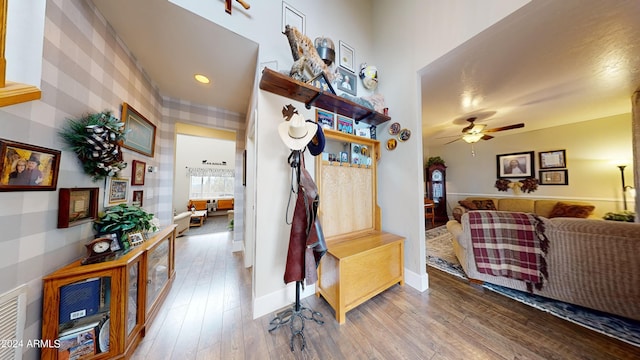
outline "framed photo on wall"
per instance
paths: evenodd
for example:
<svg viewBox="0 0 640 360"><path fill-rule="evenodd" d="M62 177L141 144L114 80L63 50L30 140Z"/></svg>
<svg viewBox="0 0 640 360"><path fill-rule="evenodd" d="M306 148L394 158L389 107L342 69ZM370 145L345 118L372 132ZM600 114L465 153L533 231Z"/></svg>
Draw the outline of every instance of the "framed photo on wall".
<svg viewBox="0 0 640 360"><path fill-rule="evenodd" d="M521 178L532 177L535 173L534 154L533 150L528 152L525 152L496 155L497 175L498 178Z"/></svg>
<svg viewBox="0 0 640 360"><path fill-rule="evenodd" d="M44 191L51 191L56 190L59 170L61 151L4 139L0 139L0 191L31 191L35 190Z"/></svg>
<svg viewBox="0 0 640 360"><path fill-rule="evenodd" d="M285 33L286 24L298 29L302 34L306 34L305 24L306 18L304 14L285 2L283 0L282 5L282 33Z"/></svg>
<svg viewBox="0 0 640 360"><path fill-rule="evenodd" d="M351 46L340 40L339 43L339 65L344 68L354 73L355 69L354 65L355 63L355 51Z"/></svg>
<svg viewBox="0 0 640 360"><path fill-rule="evenodd" d="M563 169L561 170L549 170L539 171L539 181L540 185L568 185L568 169Z"/></svg>
<svg viewBox="0 0 640 360"><path fill-rule="evenodd" d="M97 218L98 210L98 201L99 189L97 188L61 188L59 191L58 228L66 228L93 221Z"/></svg>
<svg viewBox="0 0 640 360"><path fill-rule="evenodd" d="M103 206L108 207L128 202L128 194L129 178L124 178L106 177L105 198L105 202Z"/></svg>
<svg viewBox="0 0 640 360"><path fill-rule="evenodd" d="M134 205L142 207L143 205L143 190L135 190L134 192L133 190L132 205Z"/></svg>
<svg viewBox="0 0 640 360"><path fill-rule="evenodd" d="M145 181L145 179L146 163L141 161L136 160L132 160L132 172L131 185L144 185Z"/></svg>
<svg viewBox="0 0 640 360"><path fill-rule="evenodd" d="M355 74L345 70L341 68L337 68L340 75L340 79L338 82L338 89L343 91L356 97L357 91L357 78Z"/></svg>
<svg viewBox="0 0 640 360"><path fill-rule="evenodd" d="M122 146L123 147L150 157L154 157L156 129L156 126L128 104L125 101L122 106L122 117L121 119L124 123L124 129L126 136Z"/></svg>
<svg viewBox="0 0 640 360"><path fill-rule="evenodd" d="M346 116L337 115L337 130L344 133L353 134L353 120L350 118L344 117Z"/></svg>
<svg viewBox="0 0 640 360"><path fill-rule="evenodd" d="M540 169L562 168L566 168L566 152L563 148L563 150L558 150L543 152L539 152L539 161Z"/></svg>

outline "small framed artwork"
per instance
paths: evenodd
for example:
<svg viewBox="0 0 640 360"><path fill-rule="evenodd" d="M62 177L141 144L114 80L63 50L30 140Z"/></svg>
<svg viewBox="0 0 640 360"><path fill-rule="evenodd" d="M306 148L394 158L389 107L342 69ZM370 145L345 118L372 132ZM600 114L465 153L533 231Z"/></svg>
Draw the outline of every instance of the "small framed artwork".
<svg viewBox="0 0 640 360"><path fill-rule="evenodd" d="M358 136L364 137L366 138L370 138L371 134L371 131L370 127L361 127L355 129L357 137Z"/></svg>
<svg viewBox="0 0 640 360"><path fill-rule="evenodd" d="M0 191L31 191L35 190L44 191L52 191L56 190L59 170L61 151L4 139L0 139Z"/></svg>
<svg viewBox="0 0 640 360"><path fill-rule="evenodd" d="M136 160L132 160L132 172L131 185L144 185L145 181L145 179L146 163L141 161Z"/></svg>
<svg viewBox="0 0 640 360"><path fill-rule="evenodd" d="M105 202L104 206L107 207L113 206L122 203L126 203L128 200L128 194L129 178L121 178L109 177L106 179L105 196Z"/></svg>
<svg viewBox="0 0 640 360"><path fill-rule="evenodd" d="M340 162L343 163L348 163L349 161L349 156L347 152L340 152Z"/></svg>
<svg viewBox="0 0 640 360"><path fill-rule="evenodd" d="M150 157L154 157L156 129L156 126L143 116L131 106L125 102L122 107L122 120L124 123L124 129L126 136L122 144L123 147Z"/></svg>
<svg viewBox="0 0 640 360"><path fill-rule="evenodd" d="M353 134L353 120L350 118L345 117L340 115L337 115L337 130L344 133Z"/></svg>
<svg viewBox="0 0 640 360"><path fill-rule="evenodd" d="M310 80L307 82L311 85L322 90L323 92L327 92L327 91L335 95L336 94L333 88L330 83L327 79L325 74L323 70L320 73Z"/></svg>
<svg viewBox="0 0 640 360"><path fill-rule="evenodd" d="M143 205L143 190L134 190L133 193L132 204L138 206L142 207Z"/></svg>
<svg viewBox="0 0 640 360"><path fill-rule="evenodd" d="M301 12L294 8L290 5L283 1L282 4L282 33L285 33L286 27L288 25L292 27L296 27L302 34L306 34L305 23L305 15Z"/></svg>
<svg viewBox="0 0 640 360"><path fill-rule="evenodd" d="M335 129L335 114L327 111L316 108L316 121L322 128L331 129Z"/></svg>
<svg viewBox="0 0 640 360"><path fill-rule="evenodd" d="M568 185L568 169L563 169L561 170L549 170L539 171L540 185Z"/></svg>
<svg viewBox="0 0 640 360"><path fill-rule="evenodd" d="M59 191L58 228L66 228L93 221L97 218L98 210L98 201L99 189L97 188L61 188Z"/></svg>
<svg viewBox="0 0 640 360"><path fill-rule="evenodd" d="M131 246L137 246L142 244L145 240L143 234L140 232L133 232L128 234L127 235L127 239Z"/></svg>
<svg viewBox="0 0 640 360"><path fill-rule="evenodd" d="M563 150L558 150L543 152L539 152L539 161L540 169L562 168L566 168L566 152L563 148Z"/></svg>
<svg viewBox="0 0 640 360"><path fill-rule="evenodd" d="M101 234L95 235L96 238L101 237L111 238L111 245L110 247L111 251L118 251L122 249L122 247L121 242L120 242L116 233L111 233L107 234Z"/></svg>
<svg viewBox="0 0 640 360"><path fill-rule="evenodd" d="M496 155L497 169L497 178L520 178L531 177L535 175L534 154L533 150L528 152L525 152Z"/></svg>
<svg viewBox="0 0 640 360"><path fill-rule="evenodd" d="M352 73L341 68L337 68L340 75L340 79L338 82L338 89L350 94L356 97L357 91L357 81L355 74Z"/></svg>
<svg viewBox="0 0 640 360"><path fill-rule="evenodd" d="M344 68L352 72L356 71L354 65L355 63L355 52L353 48L341 40L339 42L339 65Z"/></svg>

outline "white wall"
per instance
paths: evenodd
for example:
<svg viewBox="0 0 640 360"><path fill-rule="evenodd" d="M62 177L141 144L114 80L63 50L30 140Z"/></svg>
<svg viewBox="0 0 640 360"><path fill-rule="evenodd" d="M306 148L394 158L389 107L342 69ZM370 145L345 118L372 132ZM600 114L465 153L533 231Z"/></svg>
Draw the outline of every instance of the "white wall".
<svg viewBox="0 0 640 360"><path fill-rule="evenodd" d="M529 198L569 199L593 202L596 206L594 214L600 216L607 212L623 209L620 170L616 165L621 161L625 161L629 166L625 174L627 184L633 184L631 113L614 116L512 135L501 134L488 141L481 141L473 145L460 141L429 149L431 156L441 156L447 163L447 191L449 210L461 199L470 196L514 196ZM497 177L496 170L496 154L503 154L530 151L535 151L535 177L539 179L539 151L566 150L566 163L568 171L568 185L542 185L533 193L515 195L511 190L504 192L498 191L494 186ZM633 209L633 200L629 195L628 200L629 209ZM472 147L476 155L472 156Z"/></svg>
<svg viewBox="0 0 640 360"><path fill-rule="evenodd" d="M175 186L173 201L175 210L179 213L187 210L189 198L189 179L187 167L202 168L224 169L233 170L235 167L235 151L236 146L235 141L182 134L177 134L176 141ZM208 165L202 164L203 159L211 163L221 163L225 161L227 165Z"/></svg>

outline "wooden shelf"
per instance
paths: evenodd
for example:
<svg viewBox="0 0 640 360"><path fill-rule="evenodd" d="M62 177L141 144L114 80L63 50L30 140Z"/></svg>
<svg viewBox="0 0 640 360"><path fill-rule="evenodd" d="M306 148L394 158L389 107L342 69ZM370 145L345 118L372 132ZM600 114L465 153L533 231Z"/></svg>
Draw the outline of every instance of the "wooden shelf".
<svg viewBox="0 0 640 360"><path fill-rule="evenodd" d="M340 97L329 92L325 92L311 85L299 81L268 68L264 68L260 84L260 89L301 102L309 109L313 106L345 116L352 118L357 122L361 121L367 124L377 126L392 119L388 116L380 113L351 101L345 98Z"/></svg>

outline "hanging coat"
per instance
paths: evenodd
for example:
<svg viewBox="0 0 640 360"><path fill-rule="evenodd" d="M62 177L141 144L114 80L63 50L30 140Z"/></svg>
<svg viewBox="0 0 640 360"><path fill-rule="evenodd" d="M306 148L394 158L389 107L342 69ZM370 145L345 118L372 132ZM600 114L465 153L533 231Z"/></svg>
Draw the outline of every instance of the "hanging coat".
<svg viewBox="0 0 640 360"><path fill-rule="evenodd" d="M284 279L284 283L306 280L307 285L314 284L317 280L317 268L321 258L326 252L326 245L320 224L317 218L317 211L319 203L319 197L317 188L313 180L304 167L303 156L300 156L297 196L292 223Z"/></svg>

